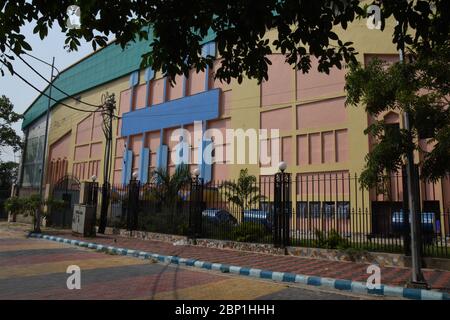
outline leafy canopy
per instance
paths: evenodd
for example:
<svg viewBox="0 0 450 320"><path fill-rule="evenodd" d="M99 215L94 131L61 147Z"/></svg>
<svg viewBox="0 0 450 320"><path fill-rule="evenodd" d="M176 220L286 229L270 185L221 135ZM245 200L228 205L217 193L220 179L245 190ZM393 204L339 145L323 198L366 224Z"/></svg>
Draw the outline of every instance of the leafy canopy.
<svg viewBox="0 0 450 320"><path fill-rule="evenodd" d="M117 43L124 47L133 40L153 38L149 52L143 56L143 66L149 65L174 79L175 75L188 74L190 69L204 70L207 65L212 66L213 57L203 56L200 42L210 31L215 33L219 56L223 58L214 77L227 82L237 78L240 83L244 76L260 81L267 79L268 57L274 47L286 55L287 62L306 73L311 67L311 56L317 57L319 61L318 71L327 72L334 66L341 67L343 62L355 61L356 52L351 42L343 42L333 30L336 25L344 29L356 19L367 16L366 6L372 2L362 2L358 0L316 0L312 1L286 0L157 0L123 1L66 0L56 1L24 0L12 1L0 0L0 55L0 59L13 71L12 56L7 53L10 47L15 54L33 50L25 37L19 30L27 23L35 22L34 32L44 39L48 34L48 29L58 24L66 34L66 45L69 50L77 50L81 38L90 42L94 49L107 45L107 36L114 35ZM372 3L380 5L384 13L383 18L395 17L399 23L393 34L393 41L401 46L420 42L426 47L446 40L449 32L450 14L450 2L446 0L413 1L407 0L379 0ZM81 7L81 29L67 30L66 25L66 8L74 3ZM274 39L268 40L267 33L270 29L277 31Z"/></svg>
<svg viewBox="0 0 450 320"><path fill-rule="evenodd" d="M368 187L374 186L382 175L400 170L408 151L415 150L420 150L424 155L420 163L422 169L421 178L425 180L434 181L450 173L450 41L435 47L431 51L421 49L409 52L408 59L403 63L396 63L390 66L379 60L375 59L365 69L360 65L354 64L350 67L350 71L346 78L347 104L356 106L361 103L365 106L367 113L375 118L382 113L388 111L393 111L401 115L406 111L409 115L412 138L406 130L393 127L382 120L376 119L367 129L365 133L375 138L376 143L366 158L366 165L361 177L361 182ZM421 139L426 139L427 144L431 145L431 151L423 150L420 144Z"/></svg>
<svg viewBox="0 0 450 320"><path fill-rule="evenodd" d="M19 164L15 162L0 162L0 190L9 190L14 183L16 183L17 180Z"/></svg>
<svg viewBox="0 0 450 320"><path fill-rule="evenodd" d="M16 151L20 149L22 144L21 139L16 133L11 125L15 123L23 117L13 111L14 106L6 96L2 95L0 98L0 156L3 147L12 147Z"/></svg>

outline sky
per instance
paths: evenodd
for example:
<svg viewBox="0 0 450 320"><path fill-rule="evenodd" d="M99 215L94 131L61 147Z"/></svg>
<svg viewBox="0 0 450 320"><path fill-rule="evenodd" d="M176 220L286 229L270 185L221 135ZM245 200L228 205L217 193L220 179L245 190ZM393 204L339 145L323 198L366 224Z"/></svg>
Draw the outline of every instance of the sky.
<svg viewBox="0 0 450 320"><path fill-rule="evenodd" d="M57 69L61 71L72 64L76 62L93 51L91 44L82 41L78 51L68 52L64 48L65 34L61 32L61 28L57 25L52 29L44 40L41 40L38 35L33 34L34 24L28 24L22 28L22 33L33 49L31 54L51 64L53 56L55 57L55 65ZM22 114L26 110L38 95L39 93L29 86L16 76L12 76L6 68L4 77L0 76L0 96L4 95L8 97L14 105L15 112ZM16 58L13 64L15 71L41 90L46 87L47 83L37 75L24 64ZM51 71L51 67L28 56L23 56L23 58L44 76L50 79ZM0 152L0 161L19 161L20 157L20 152L14 154L11 148L3 148ZM23 135L21 128L21 122L14 124L14 127L19 134Z"/></svg>

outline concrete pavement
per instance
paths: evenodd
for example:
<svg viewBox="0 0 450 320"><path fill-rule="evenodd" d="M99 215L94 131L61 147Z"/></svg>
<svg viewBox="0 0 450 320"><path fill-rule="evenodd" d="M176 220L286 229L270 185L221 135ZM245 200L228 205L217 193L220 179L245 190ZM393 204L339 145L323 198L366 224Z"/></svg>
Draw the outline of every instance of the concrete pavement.
<svg viewBox="0 0 450 320"><path fill-rule="evenodd" d="M3 223L0 227L0 300L7 300L84 299L88 300L133 299L146 300L150 299L159 300L170 299L185 300L252 300L256 299L269 300L273 299L294 300L329 300L368 299L368 297L323 290L297 285L288 285L271 281L253 279L211 271L205 271L184 267L163 264L153 261L96 252L64 244L35 239L26 238L26 233L20 228L10 228ZM66 272L68 265L78 265L81 269L81 290L68 290L66 283L69 276Z"/></svg>

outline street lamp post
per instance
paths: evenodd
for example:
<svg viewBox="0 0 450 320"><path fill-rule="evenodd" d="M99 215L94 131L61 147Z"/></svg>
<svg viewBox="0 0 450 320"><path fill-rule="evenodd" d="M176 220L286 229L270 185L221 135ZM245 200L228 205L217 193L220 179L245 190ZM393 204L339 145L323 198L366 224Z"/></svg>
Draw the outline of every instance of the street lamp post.
<svg viewBox="0 0 450 320"><path fill-rule="evenodd" d="M418 191L416 187L417 178L415 167L413 150L407 150L406 162L407 186L408 200L410 229L412 270L411 280L409 284L412 287L425 288L427 290L428 286L421 269L421 242L420 229L421 225L420 216L420 205L417 198L418 194ZM404 127L407 132L409 141L412 141L412 138L409 113L405 111L403 114ZM399 52L399 57L400 63L404 63L405 53L403 48Z"/></svg>
<svg viewBox="0 0 450 320"><path fill-rule="evenodd" d="M201 178L201 171L198 167L193 170L194 179L191 180L190 190L189 209L189 236L195 239L200 235L202 227L201 225L202 221L202 208L203 188L203 184Z"/></svg>

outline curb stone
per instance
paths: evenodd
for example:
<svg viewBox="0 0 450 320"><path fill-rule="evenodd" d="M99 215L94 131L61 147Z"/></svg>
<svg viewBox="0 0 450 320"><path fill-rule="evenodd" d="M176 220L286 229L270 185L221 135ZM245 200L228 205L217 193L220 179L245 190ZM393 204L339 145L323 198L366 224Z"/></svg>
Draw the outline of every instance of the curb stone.
<svg viewBox="0 0 450 320"><path fill-rule="evenodd" d="M182 258L175 256L168 256L136 250L106 246L94 243L68 239L42 234L30 233L28 237L48 240L96 250L96 251L105 252L144 259L153 260L164 263L188 266L203 269L220 271L223 273L229 273L257 278L266 279L282 282L286 282L297 283L319 287L335 289L354 293L381 296L404 298L418 300L450 300L450 294L442 292L419 289L404 288L397 286L381 285L380 289L368 289L365 283L356 281L336 279L302 275L285 272L279 272L215 263L192 259Z"/></svg>

